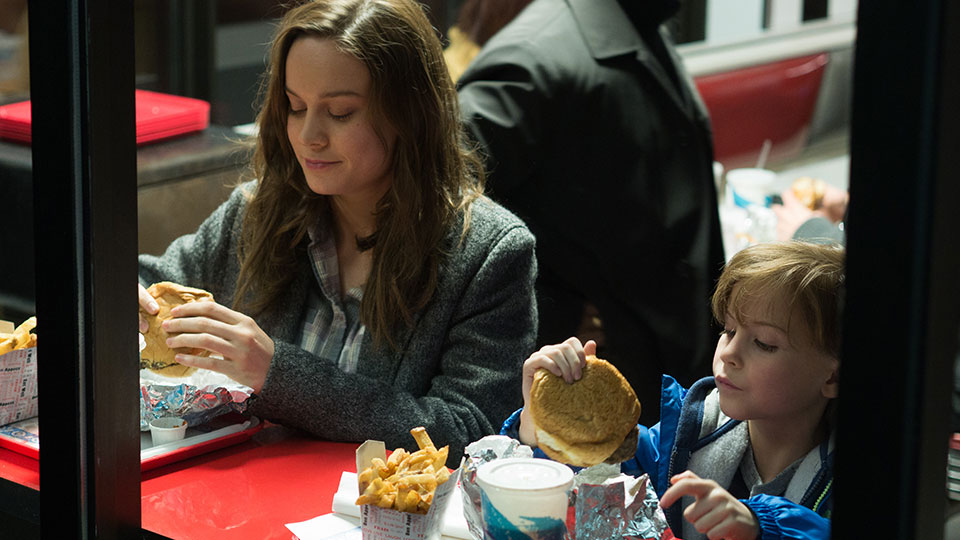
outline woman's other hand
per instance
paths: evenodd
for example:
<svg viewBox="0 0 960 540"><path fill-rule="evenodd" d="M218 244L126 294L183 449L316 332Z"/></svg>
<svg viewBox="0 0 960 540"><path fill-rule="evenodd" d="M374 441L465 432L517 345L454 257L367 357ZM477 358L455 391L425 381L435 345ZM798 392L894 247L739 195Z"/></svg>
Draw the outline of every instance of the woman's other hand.
<svg viewBox="0 0 960 540"><path fill-rule="evenodd" d="M684 496L692 496L696 500L683 511L684 518L692 524L698 532L705 534L709 540L755 540L759 534L759 524L749 508L713 480L702 479L690 471L686 471L671 478L671 487L666 490L660 502L661 508L667 508Z"/></svg>
<svg viewBox="0 0 960 540"><path fill-rule="evenodd" d="M596 354L596 343L591 340L582 345L577 337L571 337L562 343L554 345L548 345L531 355L524 363L523 367L522 390L524 406L520 419L519 432L521 442L536 447L535 425L530 416L529 410L530 400L530 393L534 376L539 369L544 368L569 383L581 379L587 356Z"/></svg>
<svg viewBox="0 0 960 540"><path fill-rule="evenodd" d="M167 339L167 345L172 348L185 347L205 349L218 354L224 358L203 357L184 354L176 354L177 362L189 366L220 372L258 392L262 389L275 351L274 342L256 323L252 318L214 302L193 302L174 307L171 311L172 318L163 322L163 329L174 336Z"/></svg>
<svg viewBox="0 0 960 540"><path fill-rule="evenodd" d="M159 311L159 306L156 301L147 291L143 286L144 285L138 283L138 289L139 305L141 309L152 315L156 315ZM146 333L149 328L149 324L143 317L141 313L139 316L139 333Z"/></svg>

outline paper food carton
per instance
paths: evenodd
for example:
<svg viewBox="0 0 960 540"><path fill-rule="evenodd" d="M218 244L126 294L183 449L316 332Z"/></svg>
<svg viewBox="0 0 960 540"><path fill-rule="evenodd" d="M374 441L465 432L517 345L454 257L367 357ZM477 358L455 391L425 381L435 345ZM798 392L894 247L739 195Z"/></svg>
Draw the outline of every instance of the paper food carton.
<svg viewBox="0 0 960 540"><path fill-rule="evenodd" d="M29 321L15 329L13 323L0 320L0 351L10 350L0 355L0 426L38 416L37 356L37 347L33 346L20 348L24 335L29 338L33 323Z"/></svg>
<svg viewBox="0 0 960 540"><path fill-rule="evenodd" d="M408 513L367 504L360 506L361 529L364 540L436 540L441 538L441 528L443 521L444 511L458 481L459 469L451 474L448 480L438 486L433 496L433 500L426 514ZM372 465L374 459L378 458L386 462L386 450L383 442L368 440L359 447L356 452L357 475Z"/></svg>

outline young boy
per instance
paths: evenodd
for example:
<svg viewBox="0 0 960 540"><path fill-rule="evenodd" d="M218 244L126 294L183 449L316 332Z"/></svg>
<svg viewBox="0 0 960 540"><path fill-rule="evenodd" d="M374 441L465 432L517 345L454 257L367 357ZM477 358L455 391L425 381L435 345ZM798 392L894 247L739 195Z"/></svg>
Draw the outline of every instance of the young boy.
<svg viewBox="0 0 960 540"><path fill-rule="evenodd" d="M792 242L756 245L742 250L730 260L719 279L712 301L714 317L724 325L713 359L713 377L704 378L686 390L669 376L663 379L660 422L651 428L641 427L635 458L621 464L623 472L634 475L650 474L672 530L685 540L708 539L741 540L791 538L829 539L833 467L833 403L838 393L840 330L844 275L844 253L841 247ZM524 408L507 419L501 431L535 447L534 426L527 412L533 373L542 367L570 382L580 378L586 355L595 354L596 344L571 338L561 344L544 347L525 361L523 372Z"/></svg>

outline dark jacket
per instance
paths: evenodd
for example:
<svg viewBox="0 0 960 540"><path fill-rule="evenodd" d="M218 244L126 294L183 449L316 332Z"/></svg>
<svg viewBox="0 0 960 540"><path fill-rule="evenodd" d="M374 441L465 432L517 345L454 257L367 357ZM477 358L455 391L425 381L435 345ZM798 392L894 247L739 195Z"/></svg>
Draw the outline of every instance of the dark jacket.
<svg viewBox="0 0 960 540"><path fill-rule="evenodd" d="M367 439L383 440L389 448L417 448L409 430L422 424L437 445L451 445L448 463L455 468L466 444L492 433L520 403L522 363L533 346L536 324L534 238L520 220L486 198L473 203L470 230L461 244L459 227L453 227L447 238L448 257L443 261L437 287L430 304L415 316L415 326L398 337L399 350L373 346L369 332L365 333L356 373L344 373L333 363L300 349L298 344L304 321L308 287L315 278L305 251L295 267L288 269L295 277L276 309L255 318L258 324L275 342L275 352L263 388L248 409L254 415L305 430L329 440L361 442ZM246 200L240 188L192 234L176 239L161 257L140 255L140 282L145 285L164 279L209 290L220 303L231 307L238 273L237 240Z"/></svg>
<svg viewBox="0 0 960 540"><path fill-rule="evenodd" d="M459 81L460 102L469 130L488 153L490 195L523 218L537 237L540 343L553 343L574 335L581 321L585 301L597 306L608 345L600 351L622 371L637 391L644 406L643 424L656 422L660 375L668 371L687 385L708 373L715 341L709 309L710 292L724 262L713 179L711 134L705 109L663 30L648 33L663 42L680 84L678 88L615 0L536 0L486 44Z"/></svg>

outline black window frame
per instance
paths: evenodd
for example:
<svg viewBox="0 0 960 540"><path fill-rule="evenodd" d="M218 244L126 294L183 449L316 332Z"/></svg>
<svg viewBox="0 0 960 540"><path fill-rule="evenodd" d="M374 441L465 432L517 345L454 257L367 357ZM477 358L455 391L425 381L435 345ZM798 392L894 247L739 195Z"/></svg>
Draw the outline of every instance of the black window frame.
<svg viewBox="0 0 960 540"><path fill-rule="evenodd" d="M946 469L960 310L960 214L955 207L960 200L960 109L954 96L960 95L960 5L949 0L872 0L859 2L850 145L850 205L848 221L847 290L840 388L839 419L836 470L836 511L832 524L834 538L942 539L946 512Z"/></svg>
<svg viewBox="0 0 960 540"><path fill-rule="evenodd" d="M838 538L942 538L945 500L944 485L951 381L960 319L960 250L954 238L960 228L960 183L952 180L960 166L960 109L951 96L960 95L960 5L944 0L918 0L905 9L902 0L872 0L859 6L851 148L851 205L848 223L848 279L839 419L834 536ZM78 538L157 537L140 526L140 475L136 393L116 390L135 387L134 338L136 302L132 286L136 275L136 157L133 116L133 10L131 2L68 0L54 9L41 0L30 0L29 9L44 16L30 18L31 85L34 107L33 158L38 317L41 325L40 380L45 427L41 459L42 495L7 480L0 480L0 518L4 523L51 524L43 536L61 536L64 528Z"/></svg>

